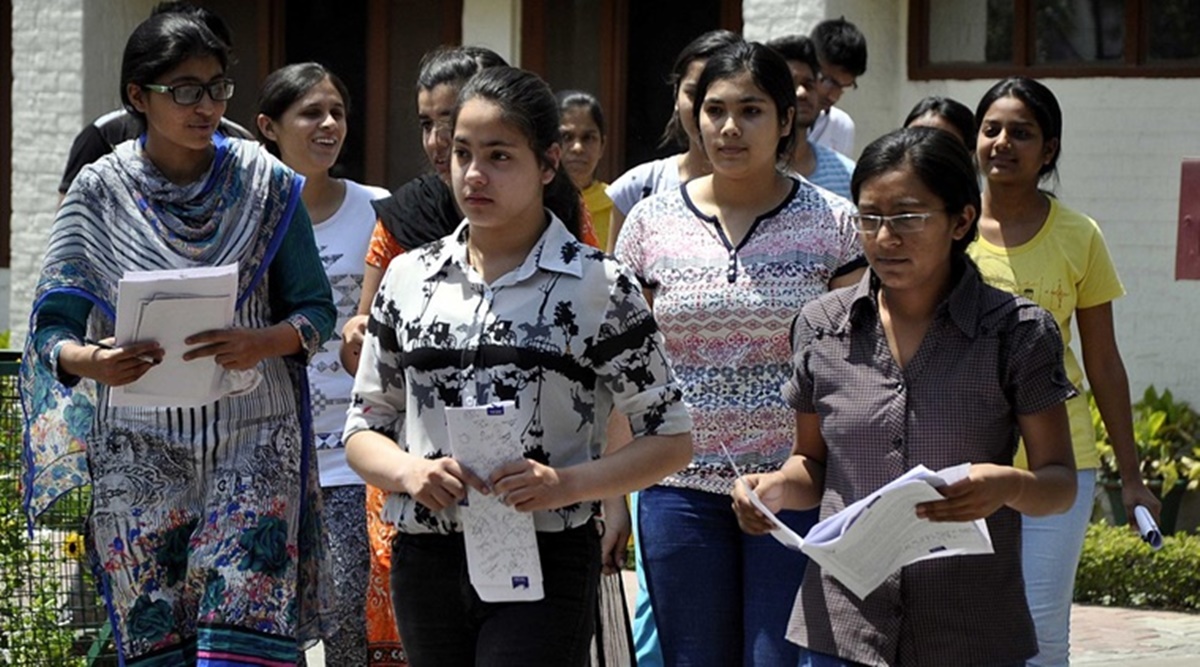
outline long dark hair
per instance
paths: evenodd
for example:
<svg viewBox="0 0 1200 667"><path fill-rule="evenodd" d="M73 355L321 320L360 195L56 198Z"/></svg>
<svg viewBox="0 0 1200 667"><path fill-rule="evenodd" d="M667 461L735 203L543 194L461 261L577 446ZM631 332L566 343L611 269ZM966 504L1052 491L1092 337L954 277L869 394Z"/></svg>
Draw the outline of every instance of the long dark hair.
<svg viewBox="0 0 1200 667"><path fill-rule="evenodd" d="M1045 141L1057 140L1057 148L1051 160L1040 168L1038 174L1041 179L1045 179L1056 171L1058 159L1062 151L1062 130L1063 118L1061 108L1055 96L1049 88L1037 81L1027 77L1016 76L1004 79L994 85L983 95L975 112L975 120L977 127L982 127L983 120L988 110L999 98L1012 97L1021 101L1033 114Z"/></svg>
<svg viewBox="0 0 1200 667"><path fill-rule="evenodd" d="M153 15L138 25L128 39L124 50L121 71L120 98L125 109L144 124L145 118L143 113L134 108L129 98L127 88L129 84L140 85L152 84L158 78L191 58L215 57L223 70L229 65L230 46L218 37L200 20L188 14L177 12L167 12Z"/></svg>
<svg viewBox="0 0 1200 667"><path fill-rule="evenodd" d="M960 215L969 205L974 207L975 215L965 236L952 243L952 253L965 254L967 248L976 237L981 201L980 189L973 161L963 144L947 132L927 127L915 127L896 130L877 139L866 147L859 158L851 180L852 201L857 205L862 187L867 181L907 165L926 187L943 201L947 215Z"/></svg>
<svg viewBox="0 0 1200 667"><path fill-rule="evenodd" d="M453 119L455 124L463 104L474 98L481 98L499 106L503 120L515 127L528 139L531 148L543 167L555 169L554 178L543 188L543 205L557 215L576 238L580 237L580 194L560 165L550 165L547 154L553 145L560 145L561 134L558 105L548 84L532 72L516 68L504 66L486 68L470 79L460 92Z"/></svg>
<svg viewBox="0 0 1200 667"><path fill-rule="evenodd" d="M672 103L677 100L681 83L690 65L697 60L705 60L722 49L742 41L740 36L728 30L714 30L700 35L682 49L676 58L667 81L672 91ZM677 107L673 112L665 127L659 146L664 147L675 144L686 149L689 140L678 116Z"/></svg>
<svg viewBox="0 0 1200 667"><path fill-rule="evenodd" d="M743 73L749 73L755 85L766 93L773 101L781 128L789 125L788 111L795 108L795 90L788 65L782 56L773 49L756 42L740 42L718 52L709 58L698 81L693 114L698 126L706 93L710 86L718 81L733 78ZM778 139L776 151L776 159L783 159L791 154L796 140L796 131L794 129Z"/></svg>
<svg viewBox="0 0 1200 667"><path fill-rule="evenodd" d="M280 120L284 113L315 86L328 79L340 95L347 115L350 110L350 98L348 89L342 80L321 64L314 62L307 62L288 65L274 71L266 79L261 87L258 99L258 112L276 121ZM279 149L277 143L265 136L256 124L256 135L272 154L279 157Z"/></svg>
<svg viewBox="0 0 1200 667"><path fill-rule="evenodd" d="M454 47L441 46L429 51L424 54L419 64L416 86L418 91L423 90L428 91L440 85L448 84L458 90L476 73L486 68L509 65L504 58L490 49L479 46L467 45Z"/></svg>
<svg viewBox="0 0 1200 667"><path fill-rule="evenodd" d="M604 114L600 102L593 94L578 90L561 90L555 95L559 105L560 115L575 107L583 108L596 126L602 139L606 137L606 127Z"/></svg>
<svg viewBox="0 0 1200 667"><path fill-rule="evenodd" d="M973 152L976 146L977 129L974 117L970 109L960 102L951 98L939 96L927 96L919 101L912 109L904 121L903 126L907 127L917 120L929 114L943 118L953 126L962 136L963 141L969 151Z"/></svg>

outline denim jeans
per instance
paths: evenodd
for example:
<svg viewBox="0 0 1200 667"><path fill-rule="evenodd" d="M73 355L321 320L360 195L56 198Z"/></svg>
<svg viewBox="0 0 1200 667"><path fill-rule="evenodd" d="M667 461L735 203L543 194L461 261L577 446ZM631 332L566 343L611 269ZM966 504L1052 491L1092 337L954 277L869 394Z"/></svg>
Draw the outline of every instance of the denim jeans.
<svg viewBox="0 0 1200 667"><path fill-rule="evenodd" d="M793 665L798 659L798 647L785 640L786 627L808 558L783 547L770 536L750 536L739 530L729 496L657 485L640 493L638 517L648 587L665 665L677 667L692 665ZM782 511L779 518L802 535L816 522L817 510L805 512Z"/></svg>
<svg viewBox="0 0 1200 667"><path fill-rule="evenodd" d="M1022 516L1022 566L1027 600L1037 633L1039 654L1026 663L1032 667L1066 667L1069 663L1069 642L1070 614L1075 576L1087 526L1092 513L1096 480L1096 469L1077 471L1078 489L1076 501L1066 513L1043 517Z"/></svg>
<svg viewBox="0 0 1200 667"><path fill-rule="evenodd" d="M481 601L470 584L462 535L398 535L393 543L391 586L397 624L411 667L521 667L536 665L588 666L595 619L600 571L599 534L592 523L562 532L538 532L537 537L545 597L535 602L490 603Z"/></svg>
<svg viewBox="0 0 1200 667"><path fill-rule="evenodd" d="M637 667L664 667L663 658L653 611L649 597L645 574L639 525L638 512L640 491L629 494L632 522L636 575L638 588L636 598L632 630L635 655Z"/></svg>

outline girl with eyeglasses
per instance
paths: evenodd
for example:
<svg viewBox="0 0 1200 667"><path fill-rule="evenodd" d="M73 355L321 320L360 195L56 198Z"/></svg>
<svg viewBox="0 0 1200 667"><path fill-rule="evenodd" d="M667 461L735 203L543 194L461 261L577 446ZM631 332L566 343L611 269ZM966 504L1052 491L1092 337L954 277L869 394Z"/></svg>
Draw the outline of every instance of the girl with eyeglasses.
<svg viewBox="0 0 1200 667"><path fill-rule="evenodd" d="M302 648L330 629L321 510L305 364L331 332L336 312L301 195L303 179L253 142L213 135L234 87L226 78L229 48L198 20L175 12L153 16L135 29L126 44L121 69L121 98L127 109L144 123L145 132L81 171L66 195L53 228L38 287L21 374L28 441L27 501L34 516L72 487L91 481L93 506L87 523L88 545L104 595L122 664L295 664ZM255 371L258 384L199 407L117 407L109 404L109 388L134 382L162 360L165 351L153 340L116 345L112 338L118 283L127 271L231 265L237 265L238 300L231 328L197 332L187 339L186 361L214 361L225 370Z"/></svg>
<svg viewBox="0 0 1200 667"><path fill-rule="evenodd" d="M1063 119L1056 97L1044 84L1023 76L998 81L982 98L974 115L978 128L976 159L985 182L979 240L969 249L987 283L1031 299L1053 314L1062 333L1068 379L1082 392L1085 375L1113 445L1120 472L1123 504L1130 518L1136 505L1145 505L1156 517L1162 505L1141 479L1133 433L1128 379L1115 337L1112 302L1125 293L1098 225L1093 219L1068 207L1040 187L1053 174L1061 151ZM1064 666L1069 663L1069 623L1075 573L1092 509L1098 459L1094 427L1087 398L1083 394L1067 403L1078 473L1078 491L1070 511L1060 516L1024 520L1022 542L1026 590L1038 633L1039 652L1029 665ZM1082 368L1070 346L1073 320L1080 339Z"/></svg>
<svg viewBox="0 0 1200 667"><path fill-rule="evenodd" d="M824 520L920 464L934 470L970 462L969 477L941 489L944 499L915 506L916 515L928 520L958 522L986 519L995 553L934 559L905 566L861 600L815 563L809 565L792 610L786 637L803 647L799 666L820 667L984 665L1016 667L1036 652L1035 636L1022 584L1020 544L1021 517L1061 513L1070 506L1077 487L1064 402L1076 393L1063 372L1061 340L1053 319L1033 303L985 284L966 251L976 234L980 192L969 153L951 134L930 128L910 128L888 134L867 146L859 160L850 186L859 213L854 217L871 270L853 288L834 291L805 305L792 327L792 372L782 394L796 414L793 452L779 470L742 478L771 511L819 506ZM743 530L760 536L772 528L739 485L733 492L734 507ZM1012 467L1019 435L1024 437L1029 454L1028 469Z"/></svg>
<svg viewBox="0 0 1200 667"><path fill-rule="evenodd" d="M753 472L774 470L786 459L792 442L793 418L777 391L787 377L787 326L804 304L836 285L853 283L861 250L847 200L780 171L779 164L793 151L795 94L790 70L780 54L758 43L739 42L710 56L697 79L692 119L713 172L635 204L617 241L616 256L636 272L666 337L667 350L684 387L684 397L695 421L695 447L688 468L639 493L637 516L642 562L665 665L795 665L796 649L783 639L785 617L806 562L803 556L788 551L768 537L748 537L740 531L727 497L736 476L729 457L740 469ZM783 519L802 534L815 522L815 513L787 512Z"/></svg>

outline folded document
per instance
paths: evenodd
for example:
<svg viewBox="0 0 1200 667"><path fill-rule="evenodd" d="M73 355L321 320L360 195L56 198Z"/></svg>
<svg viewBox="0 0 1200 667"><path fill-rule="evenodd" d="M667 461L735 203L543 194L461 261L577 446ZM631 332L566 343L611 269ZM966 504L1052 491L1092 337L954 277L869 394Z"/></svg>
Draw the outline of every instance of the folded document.
<svg viewBox="0 0 1200 667"><path fill-rule="evenodd" d="M919 465L878 490L814 526L805 537L801 537L784 524L764 505L753 491L743 485L752 503L776 526L771 534L785 546L803 553L860 598L864 598L901 567L924 560L960 555L993 553L991 538L984 519L967 522L933 522L916 516L915 508L917 504L943 499L936 487L952 484L966 477L971 464L965 463L935 472Z"/></svg>

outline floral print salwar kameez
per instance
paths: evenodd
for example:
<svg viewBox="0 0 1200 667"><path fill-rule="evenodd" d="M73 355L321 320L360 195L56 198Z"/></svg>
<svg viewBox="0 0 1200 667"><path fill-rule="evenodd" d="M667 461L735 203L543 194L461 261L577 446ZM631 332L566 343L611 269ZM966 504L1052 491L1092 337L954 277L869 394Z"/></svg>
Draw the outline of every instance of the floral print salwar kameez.
<svg viewBox="0 0 1200 667"><path fill-rule="evenodd" d="M123 665L294 666L302 648L328 629L323 540L304 362L330 334L335 313L306 212L298 202L303 179L252 143L216 137L213 166L199 181L182 187L168 182L133 140L82 172L66 196L55 225L39 283L21 380L27 427L25 491L31 516L45 509L59 494L90 481L94 505L88 521L89 545ZM108 388L65 374L56 365L62 344L111 336L118 281L125 271L234 264L240 276L234 328L263 328L285 321L293 326L305 351L291 358L269 357L255 367L261 379L253 389L197 408L114 407L108 404Z"/></svg>

